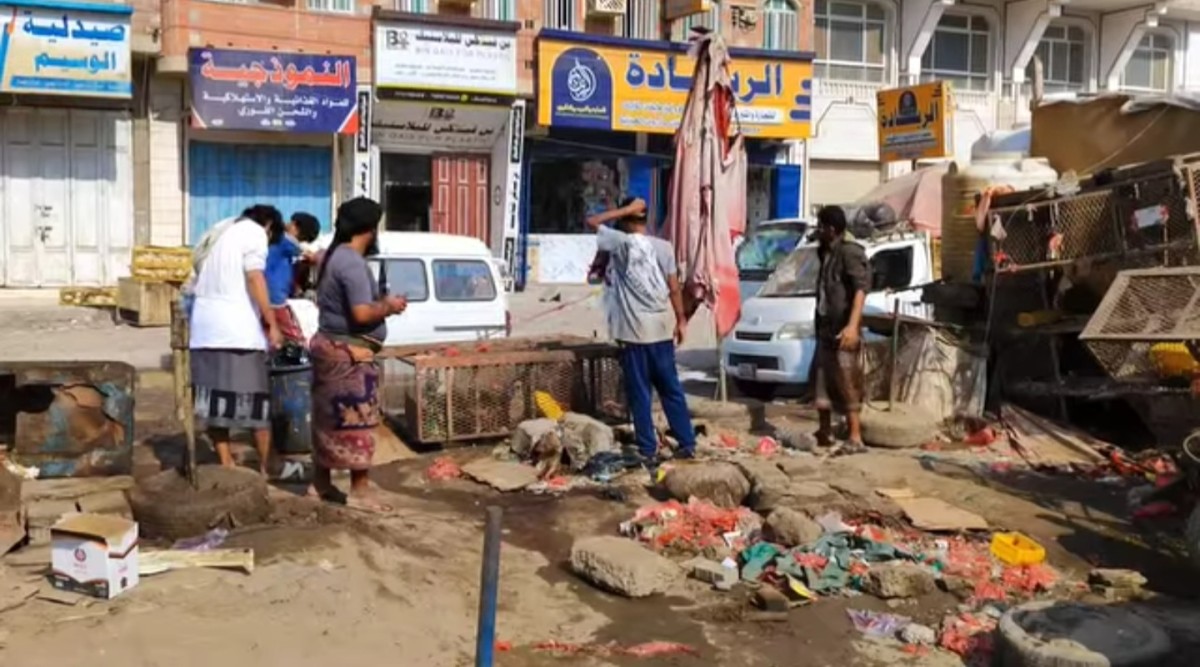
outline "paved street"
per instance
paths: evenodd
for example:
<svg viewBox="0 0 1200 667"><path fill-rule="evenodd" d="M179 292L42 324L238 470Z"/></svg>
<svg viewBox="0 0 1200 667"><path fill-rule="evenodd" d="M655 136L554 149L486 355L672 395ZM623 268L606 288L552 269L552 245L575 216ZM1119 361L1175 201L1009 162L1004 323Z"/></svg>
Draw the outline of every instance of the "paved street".
<svg viewBox="0 0 1200 667"><path fill-rule="evenodd" d="M142 329L114 323L110 311L59 306L57 290L0 290L0 358L10 360L108 360L129 362L139 369L169 368L169 331L165 328ZM515 336L558 334L607 337L598 289L587 286L532 285L524 292L509 295ZM680 361L685 366L699 368L711 367L715 363L714 340L709 319L702 312L693 322Z"/></svg>

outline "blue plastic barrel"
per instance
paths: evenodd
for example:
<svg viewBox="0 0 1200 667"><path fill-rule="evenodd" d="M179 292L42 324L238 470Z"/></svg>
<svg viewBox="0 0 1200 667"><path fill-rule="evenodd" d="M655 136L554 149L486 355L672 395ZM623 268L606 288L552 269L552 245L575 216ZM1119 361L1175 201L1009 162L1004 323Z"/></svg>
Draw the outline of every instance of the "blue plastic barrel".
<svg viewBox="0 0 1200 667"><path fill-rule="evenodd" d="M312 452L312 395L313 373L311 364L290 364L282 365L272 364L269 368L271 395L271 409L272 441L277 452L284 454L306 454Z"/></svg>

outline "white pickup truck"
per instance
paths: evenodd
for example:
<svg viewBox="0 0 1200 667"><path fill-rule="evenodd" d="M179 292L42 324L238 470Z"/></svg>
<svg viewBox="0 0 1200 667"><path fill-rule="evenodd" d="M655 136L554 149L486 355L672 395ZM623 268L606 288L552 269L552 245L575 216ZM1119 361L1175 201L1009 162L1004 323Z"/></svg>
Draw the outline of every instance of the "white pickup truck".
<svg viewBox="0 0 1200 667"><path fill-rule="evenodd" d="M770 399L782 384L806 384L815 350L816 283L819 267L816 244L808 244L796 249L775 271L757 295L743 302L741 316L732 333L725 338L721 363L742 393L755 398ZM934 281L930 242L927 235L914 233L895 233L857 242L865 248L872 276L871 289L866 298L863 313L890 314L897 302L902 315L923 318L931 316L930 306L921 302L922 286ZM879 340L877 336L864 329L864 341Z"/></svg>

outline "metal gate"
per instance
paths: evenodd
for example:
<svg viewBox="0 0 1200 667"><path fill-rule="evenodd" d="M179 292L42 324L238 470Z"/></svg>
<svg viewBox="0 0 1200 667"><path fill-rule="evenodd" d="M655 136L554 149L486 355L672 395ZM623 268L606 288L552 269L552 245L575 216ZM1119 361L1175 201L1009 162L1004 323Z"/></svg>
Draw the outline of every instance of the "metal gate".
<svg viewBox="0 0 1200 667"><path fill-rule="evenodd" d="M217 222L234 215L256 203L270 204L278 208L285 218L298 211L310 212L321 221L323 231L332 229L332 153L327 147L226 144L191 141L188 148L190 242L194 243Z"/></svg>
<svg viewBox="0 0 1200 667"><path fill-rule="evenodd" d="M69 285L94 286L115 284L119 276L127 275L133 235L131 132L127 113L84 110L17 108L0 110L0 222L0 284L11 287L53 287Z"/></svg>

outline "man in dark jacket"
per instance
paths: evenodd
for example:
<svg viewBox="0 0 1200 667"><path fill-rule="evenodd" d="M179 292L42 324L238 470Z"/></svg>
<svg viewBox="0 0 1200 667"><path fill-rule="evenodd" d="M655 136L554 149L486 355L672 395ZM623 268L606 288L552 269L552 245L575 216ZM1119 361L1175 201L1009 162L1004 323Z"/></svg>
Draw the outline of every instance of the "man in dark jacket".
<svg viewBox="0 0 1200 667"><path fill-rule="evenodd" d="M846 233L847 222L844 210L837 206L826 206L817 213L820 267L817 289L817 313L816 320L817 348L812 368L812 381L819 418L818 443L826 447L833 443L832 414L835 410L846 417L849 435L842 452L853 453L863 451L860 418L864 390L861 351L861 319L866 294L870 287L870 273L864 249Z"/></svg>

